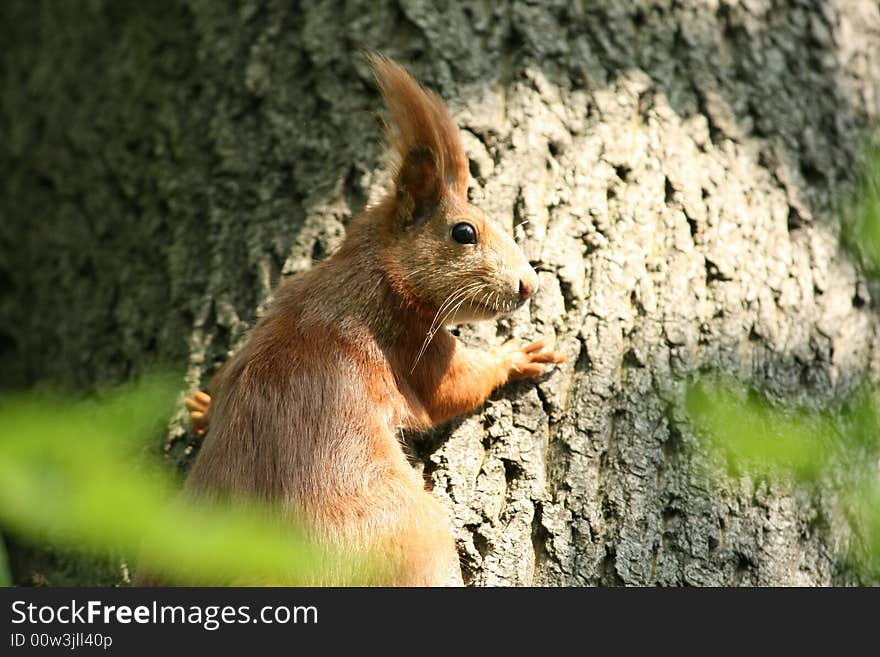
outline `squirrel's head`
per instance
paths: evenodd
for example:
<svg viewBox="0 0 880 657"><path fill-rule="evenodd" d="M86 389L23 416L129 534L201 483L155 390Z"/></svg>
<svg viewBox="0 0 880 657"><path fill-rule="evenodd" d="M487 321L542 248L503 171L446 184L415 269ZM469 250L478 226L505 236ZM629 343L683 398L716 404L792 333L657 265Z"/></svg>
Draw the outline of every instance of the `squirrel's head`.
<svg viewBox="0 0 880 657"><path fill-rule="evenodd" d="M386 269L395 287L428 311L436 313L440 323L491 318L521 306L537 290L538 278L521 249L497 222L467 201L468 163L457 128L443 103L435 94L420 87L401 66L379 55L370 55L369 59L389 113L386 129L389 142L397 158L393 192L382 204L382 255Z"/></svg>

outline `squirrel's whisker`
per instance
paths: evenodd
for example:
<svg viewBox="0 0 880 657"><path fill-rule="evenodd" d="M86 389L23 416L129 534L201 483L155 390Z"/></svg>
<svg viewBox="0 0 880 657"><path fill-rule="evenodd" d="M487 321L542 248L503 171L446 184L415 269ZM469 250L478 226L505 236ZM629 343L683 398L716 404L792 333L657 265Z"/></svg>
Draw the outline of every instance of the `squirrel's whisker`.
<svg viewBox="0 0 880 657"><path fill-rule="evenodd" d="M410 373L413 373L419 361L424 354L436 333L437 329L442 326L445 320L438 322L442 312L448 307L452 305L459 297L465 294L475 287L482 284L473 282L455 291L447 297L441 305L432 321L424 342L412 366Z"/></svg>

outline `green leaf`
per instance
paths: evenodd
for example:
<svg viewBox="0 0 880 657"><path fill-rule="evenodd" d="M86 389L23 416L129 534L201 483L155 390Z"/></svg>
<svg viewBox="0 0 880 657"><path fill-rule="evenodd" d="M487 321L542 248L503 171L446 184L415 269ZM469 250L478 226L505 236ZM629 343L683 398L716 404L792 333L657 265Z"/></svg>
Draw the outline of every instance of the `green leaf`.
<svg viewBox="0 0 880 657"><path fill-rule="evenodd" d="M0 401L0 522L13 532L31 540L72 547L87 552L113 550L141 556L151 571L176 583L277 582L294 585L326 580L341 584L369 582L380 573L370 555L333 553L308 541L293 518L276 509L246 499L223 505L199 500L173 499L175 485L163 471L143 465L135 467L132 458L168 416L178 392L169 376L155 376L87 402L73 402L59 395L33 394L8 397Z"/></svg>

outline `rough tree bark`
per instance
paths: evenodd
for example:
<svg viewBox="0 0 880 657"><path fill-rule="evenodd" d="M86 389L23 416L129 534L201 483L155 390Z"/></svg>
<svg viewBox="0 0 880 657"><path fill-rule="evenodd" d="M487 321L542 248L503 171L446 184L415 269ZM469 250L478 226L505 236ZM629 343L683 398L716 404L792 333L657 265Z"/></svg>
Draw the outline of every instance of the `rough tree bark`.
<svg viewBox="0 0 880 657"><path fill-rule="evenodd" d="M379 101L359 49L377 49L407 64L417 78L446 98L465 135L475 201L511 228L540 272L541 292L510 319L460 330L469 343L495 343L510 335L552 335L571 360L543 381L503 389L479 412L412 444L451 513L469 584L839 584L859 581L843 559L851 535L835 503L834 489L743 480L709 487L700 470L711 467L686 429L670 424L684 376L707 367L754 379L774 393L821 405L880 372L880 325L871 288L841 245L832 195L850 179L864 127L880 115L880 10L875 2L837 0L641 2L428 2L424 0L217 3L213 1L34 3L27 1L1 3L2 99L0 110L0 319L1 383L8 387L48 381L85 386L122 379L156 361L188 363L187 386L203 386L254 320L279 276L302 271L337 246L349 221L381 184ZM171 460L185 465L198 441L177 426L165 447Z"/></svg>

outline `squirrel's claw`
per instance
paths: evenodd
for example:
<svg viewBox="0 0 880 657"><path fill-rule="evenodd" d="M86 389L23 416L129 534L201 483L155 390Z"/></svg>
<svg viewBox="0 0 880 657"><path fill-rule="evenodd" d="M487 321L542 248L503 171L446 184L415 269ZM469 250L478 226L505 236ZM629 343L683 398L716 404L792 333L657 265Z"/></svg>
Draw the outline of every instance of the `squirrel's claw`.
<svg viewBox="0 0 880 657"><path fill-rule="evenodd" d="M201 434L205 432L209 423L211 398L208 394L198 390L191 398L185 399L185 406L190 412L190 420L197 434Z"/></svg>
<svg viewBox="0 0 880 657"><path fill-rule="evenodd" d="M511 339L503 344L501 348L506 354L510 361L509 379L514 380L535 377L544 373L546 365L565 362L565 356L548 348L548 342L542 339L525 344L517 339Z"/></svg>

